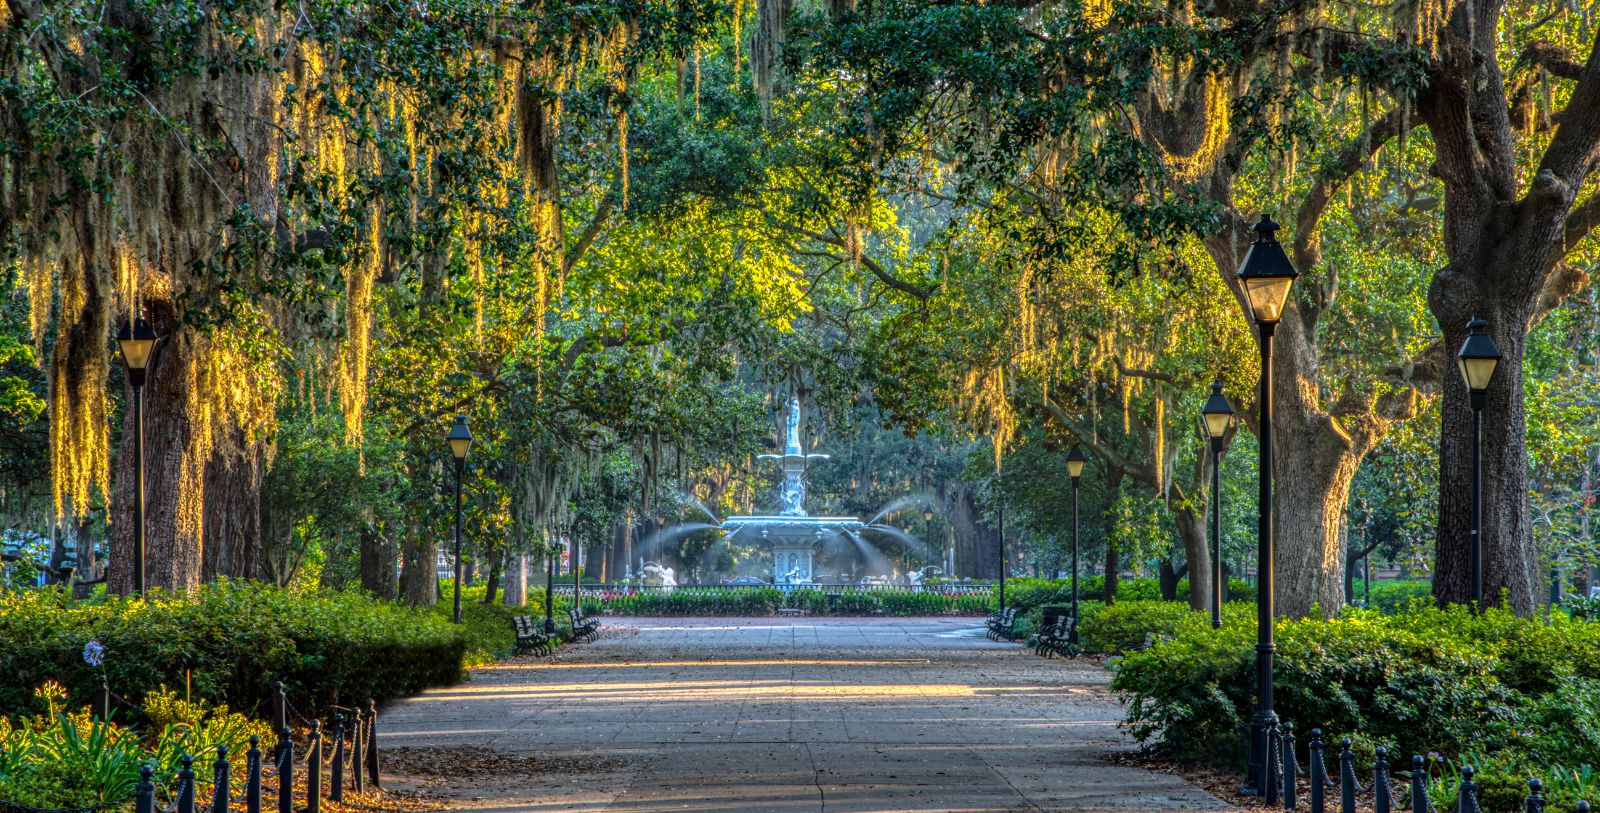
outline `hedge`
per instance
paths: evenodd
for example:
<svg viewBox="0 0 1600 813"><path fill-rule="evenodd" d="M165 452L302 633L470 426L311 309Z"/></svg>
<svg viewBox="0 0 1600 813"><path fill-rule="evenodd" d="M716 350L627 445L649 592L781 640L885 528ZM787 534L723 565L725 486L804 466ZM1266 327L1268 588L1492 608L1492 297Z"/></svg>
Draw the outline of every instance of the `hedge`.
<svg viewBox="0 0 1600 813"><path fill-rule="evenodd" d="M1278 715L1304 732L1318 726L1332 737L1352 736L1365 761L1380 744L1401 757L1436 752L1478 767L1486 788L1484 810L1514 809L1528 775L1548 777L1551 794L1560 799L1563 776L1584 774L1580 766L1600 766L1600 626L1555 614L1547 618L1519 618L1498 608L1476 617L1460 606L1443 610L1417 604L1393 617L1369 610L1348 609L1335 619L1278 620L1275 698ZM1115 660L1112 687L1129 697L1126 727L1140 741L1184 762L1240 765L1246 750L1245 735L1253 709L1256 629L1247 604L1232 606L1221 630L1212 630L1206 613L1194 612L1175 619L1166 607L1146 607L1145 621L1173 638ZM1108 636L1130 640L1141 609L1132 604L1115 607L1121 618L1106 618Z"/></svg>
<svg viewBox="0 0 1600 813"><path fill-rule="evenodd" d="M814 615L860 616L869 615L914 616L954 615L983 615L993 611L993 597L980 594L945 594L929 590L845 590L836 594L808 588L786 591L770 588L678 588L670 592L658 591L607 593L596 599L583 598L586 609L622 615L657 616L767 616L784 609L798 610Z"/></svg>
<svg viewBox="0 0 1600 813"><path fill-rule="evenodd" d="M113 691L135 702L163 685L182 690L186 685L194 697L259 716L266 714L278 680L290 687L292 701L309 715L329 705L400 696L460 680L468 645L465 635L436 610L413 609L354 592L324 592L307 595L253 583L218 581L184 597L153 591L146 600L111 598L97 602L69 601L64 590L53 588L0 593L0 708L14 715L42 710L34 691L48 679L66 686L71 703L85 703L103 673ZM93 640L104 650L103 667L95 668L85 661L85 647ZM469 610L469 619L495 610Z"/></svg>

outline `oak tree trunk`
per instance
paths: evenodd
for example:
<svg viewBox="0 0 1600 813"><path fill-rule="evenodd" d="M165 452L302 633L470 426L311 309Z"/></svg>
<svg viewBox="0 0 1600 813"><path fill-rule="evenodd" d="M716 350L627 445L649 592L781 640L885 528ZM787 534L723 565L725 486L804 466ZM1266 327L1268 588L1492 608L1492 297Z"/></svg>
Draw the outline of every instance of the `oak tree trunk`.
<svg viewBox="0 0 1600 813"><path fill-rule="evenodd" d="M1180 539L1186 556L1190 589L1188 602L1191 609L1204 610L1209 608L1212 593L1211 570L1211 554L1208 543L1207 516L1204 507L1198 511L1186 506L1179 506L1174 512Z"/></svg>
<svg viewBox="0 0 1600 813"><path fill-rule="evenodd" d="M398 563L398 549L381 527L367 525L361 534L358 551L358 565L362 589L384 599L393 600L397 598L398 588L397 573Z"/></svg>

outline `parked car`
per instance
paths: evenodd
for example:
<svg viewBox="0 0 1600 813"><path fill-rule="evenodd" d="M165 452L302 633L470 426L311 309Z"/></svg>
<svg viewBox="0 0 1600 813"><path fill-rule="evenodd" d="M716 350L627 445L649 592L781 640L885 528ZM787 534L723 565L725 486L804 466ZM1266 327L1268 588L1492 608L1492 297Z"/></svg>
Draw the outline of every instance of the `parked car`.
<svg viewBox="0 0 1600 813"><path fill-rule="evenodd" d="M741 576L733 579L724 581L724 586L768 586L768 582L756 577L746 576Z"/></svg>

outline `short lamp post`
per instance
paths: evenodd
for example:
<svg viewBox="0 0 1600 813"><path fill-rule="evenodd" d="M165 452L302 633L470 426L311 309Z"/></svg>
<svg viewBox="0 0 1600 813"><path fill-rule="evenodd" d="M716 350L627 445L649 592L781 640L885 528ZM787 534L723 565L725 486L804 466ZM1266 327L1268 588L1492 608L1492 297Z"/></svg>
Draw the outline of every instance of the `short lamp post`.
<svg viewBox="0 0 1600 813"><path fill-rule="evenodd" d="M144 317L138 317L130 322L125 322L116 337L124 360L131 389L134 427L134 485L132 575L134 595L143 595L146 588L146 526L144 512L145 487L142 389L145 383L147 366L158 337Z"/></svg>
<svg viewBox="0 0 1600 813"><path fill-rule="evenodd" d="M1256 648L1257 706L1251 725L1249 774L1242 792L1275 801L1275 791L1268 779L1269 774L1266 733L1277 725L1273 696L1274 642L1274 580L1273 455L1272 428L1273 409L1272 338L1287 303L1292 283L1299 276L1275 235L1279 226L1264 214L1253 229L1257 234L1236 276L1247 299L1258 332L1260 353L1259 416L1258 574L1257 579L1258 639Z"/></svg>
<svg viewBox="0 0 1600 813"><path fill-rule="evenodd" d="M1472 608L1475 613L1484 608L1482 538L1482 415L1487 401L1487 391L1502 356L1487 331L1487 322L1475 315L1468 323L1468 334L1458 353L1458 366L1469 391L1469 403L1473 416L1472 467L1472 527L1470 563Z"/></svg>
<svg viewBox="0 0 1600 813"><path fill-rule="evenodd" d="M467 424L467 417L463 414L458 414L447 438L450 450L455 462L455 515L454 558L453 623L462 624L462 612L461 595L464 572L461 550L462 544L462 492L465 463L473 438Z"/></svg>
<svg viewBox="0 0 1600 813"><path fill-rule="evenodd" d="M1212 384L1211 393L1202 407L1202 424L1210 443L1211 461L1211 499L1212 585L1211 612L1213 628L1221 629L1221 607L1224 584L1222 573L1222 563L1220 528L1220 459L1226 434L1231 424L1234 414L1230 404L1224 394L1222 381L1219 376Z"/></svg>
<svg viewBox="0 0 1600 813"><path fill-rule="evenodd" d="M1079 644L1078 624L1079 620L1079 586L1078 582L1079 560L1079 485L1086 458L1079 445L1075 443L1067 454L1066 463L1068 473L1072 483L1073 505L1073 528L1071 564L1072 623L1069 628L1069 643L1075 647Z"/></svg>

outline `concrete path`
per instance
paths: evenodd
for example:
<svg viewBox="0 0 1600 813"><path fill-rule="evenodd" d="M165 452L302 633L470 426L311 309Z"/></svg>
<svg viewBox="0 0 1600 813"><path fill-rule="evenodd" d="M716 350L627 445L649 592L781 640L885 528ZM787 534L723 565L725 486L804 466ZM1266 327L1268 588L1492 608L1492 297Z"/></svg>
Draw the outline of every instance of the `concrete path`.
<svg viewBox="0 0 1600 813"><path fill-rule="evenodd" d="M391 784L439 792L455 800L451 809L503 811L738 811L745 813L816 811L1069 811L1230 810L1225 803L1176 777L1106 762L1107 756L1132 747L1116 727L1122 709L1105 687L1109 675L1094 664L1039 658L1020 646L986 641L976 619L609 619L603 639L566 648L555 657L518 659L473 672L471 682L395 703L381 716L381 743Z"/></svg>

